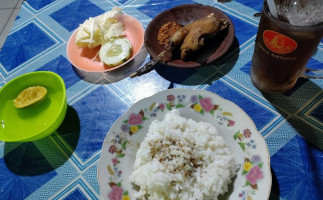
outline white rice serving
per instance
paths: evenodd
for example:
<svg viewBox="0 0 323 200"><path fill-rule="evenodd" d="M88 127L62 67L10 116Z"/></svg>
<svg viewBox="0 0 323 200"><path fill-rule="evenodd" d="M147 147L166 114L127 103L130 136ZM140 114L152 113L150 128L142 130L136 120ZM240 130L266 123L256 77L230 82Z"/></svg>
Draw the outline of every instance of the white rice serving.
<svg viewBox="0 0 323 200"><path fill-rule="evenodd" d="M160 200L202 200L217 199L218 195L223 194L228 191L228 186L236 174L238 166L232 154L226 144L224 140L213 125L205 122L196 122L191 119L187 119L180 116L179 110L173 110L166 114L163 121L154 120L149 128L148 132L137 153L133 172L130 177L132 183L137 185L141 188L135 197L139 199Z"/></svg>

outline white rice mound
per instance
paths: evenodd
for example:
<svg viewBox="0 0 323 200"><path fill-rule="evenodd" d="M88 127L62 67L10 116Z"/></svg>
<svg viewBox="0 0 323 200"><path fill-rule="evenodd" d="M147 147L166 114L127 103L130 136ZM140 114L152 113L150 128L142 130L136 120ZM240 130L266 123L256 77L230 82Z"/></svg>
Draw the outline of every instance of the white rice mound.
<svg viewBox="0 0 323 200"><path fill-rule="evenodd" d="M131 182L141 187L139 191L136 195L136 199L163 200L202 200L217 199L218 195L223 194L228 191L228 186L236 174L238 167L234 158L224 140L213 125L205 122L196 122L191 119L181 118L179 110L173 110L166 114L163 121L154 120L149 128L148 132L137 153L133 172L130 177Z"/></svg>

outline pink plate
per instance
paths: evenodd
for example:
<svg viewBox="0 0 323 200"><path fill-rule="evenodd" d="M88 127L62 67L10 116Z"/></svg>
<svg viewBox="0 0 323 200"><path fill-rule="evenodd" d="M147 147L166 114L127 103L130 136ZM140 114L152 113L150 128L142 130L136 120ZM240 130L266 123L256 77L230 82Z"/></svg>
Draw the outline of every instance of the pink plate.
<svg viewBox="0 0 323 200"><path fill-rule="evenodd" d="M139 52L142 47L144 43L144 30L141 23L133 17L125 14L118 16L119 21L123 23L125 27L126 37L132 42L133 50L132 57L126 62L117 66L109 66L105 64L100 60L99 56L96 55L99 50L101 46L96 47L91 49L89 48L81 48L76 45L75 41L77 30L73 32L67 44L67 54L68 58L72 65L81 70L89 72L101 72L110 71L120 67L131 61ZM93 60L95 56L97 57Z"/></svg>

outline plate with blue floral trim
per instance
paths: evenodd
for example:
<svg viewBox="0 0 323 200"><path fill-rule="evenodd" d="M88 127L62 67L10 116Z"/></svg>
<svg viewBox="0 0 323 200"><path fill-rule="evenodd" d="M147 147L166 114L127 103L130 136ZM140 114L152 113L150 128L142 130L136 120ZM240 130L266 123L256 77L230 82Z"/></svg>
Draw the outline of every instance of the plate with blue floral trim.
<svg viewBox="0 0 323 200"><path fill-rule="evenodd" d="M167 112L174 109L178 109L183 117L190 118L198 122L203 121L210 123L216 127L240 165L239 171L229 187L229 191L217 199L245 199L249 200L268 199L270 194L272 179L270 168L270 157L267 145L264 139L258 132L254 123L248 115L239 107L235 104L211 92L204 90L178 89L170 89L158 93L152 96L139 101L129 108L129 110L117 120L108 132L103 144L102 151L98 166L98 181L100 188L100 195L102 199L109 200L135 200L134 196L137 191L136 187L129 181L129 177L132 173L137 151L141 143L144 139L146 135L151 122L155 120L162 120Z"/></svg>

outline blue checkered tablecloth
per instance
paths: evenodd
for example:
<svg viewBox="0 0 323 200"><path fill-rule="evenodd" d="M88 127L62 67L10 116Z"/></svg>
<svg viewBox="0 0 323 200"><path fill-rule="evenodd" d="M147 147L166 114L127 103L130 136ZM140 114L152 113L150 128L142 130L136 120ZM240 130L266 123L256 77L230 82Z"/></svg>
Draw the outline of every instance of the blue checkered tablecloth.
<svg viewBox="0 0 323 200"><path fill-rule="evenodd" d="M18 143L10 143L0 142L0 199L100 199L100 194L97 179L97 167L103 141L112 124L131 106L137 101L169 88L183 88L202 89L211 91L237 104L253 119L257 128L266 141L270 152L273 181L270 199L280 199L293 200L297 199L312 200L323 199L323 150L323 117L323 80L300 79L293 90L283 94L264 94L257 90L250 81L249 73L259 19L253 15L262 10L262 0L233 0L224 4L213 0L56 0L25 0L0 53L0 87L19 75L34 71L52 71L60 75L66 83L68 105L67 114L63 123L55 133L48 137L34 142ZM228 15L234 24L236 37L232 49L219 63L196 69L179 69L168 67L159 67L147 74L131 79L127 77L114 81L99 79L95 82L87 81L78 74L67 59L66 50L67 42L73 31L86 19L103 13L118 5L125 13L138 19L145 29L154 16L164 10L186 3L199 3L213 6L222 10ZM323 40L308 64L313 68L323 68ZM149 61L148 55L144 63Z"/></svg>

